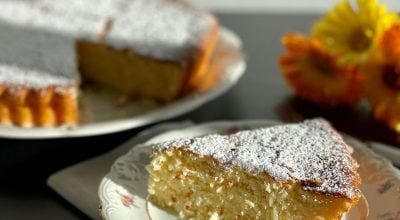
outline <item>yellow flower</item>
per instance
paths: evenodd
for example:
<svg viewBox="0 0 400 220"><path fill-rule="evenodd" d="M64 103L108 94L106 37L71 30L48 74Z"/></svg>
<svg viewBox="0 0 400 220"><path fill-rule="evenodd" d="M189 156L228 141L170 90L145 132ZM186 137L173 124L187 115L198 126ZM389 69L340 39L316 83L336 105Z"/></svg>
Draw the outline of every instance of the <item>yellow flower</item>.
<svg viewBox="0 0 400 220"><path fill-rule="evenodd" d="M388 126L394 129L398 132L400 132L400 59L400 25L396 25L386 31L382 38L381 45L380 44L383 53L377 53L375 57L371 58L367 64L363 68L363 73L365 74L364 89L365 96L372 107L375 118L388 124Z"/></svg>
<svg viewBox="0 0 400 220"><path fill-rule="evenodd" d="M336 105L351 104L357 101L360 95L362 88L360 75L357 69L352 67L342 67L337 64L337 58L329 54L322 50L321 45L318 40L307 40L303 35L288 34L282 37L282 42L287 49L287 53L280 57L280 65L283 75L289 84L295 91L298 96L302 98L318 104L327 104L332 106Z"/></svg>
<svg viewBox="0 0 400 220"><path fill-rule="evenodd" d="M378 45L383 32L396 22L398 16L394 13L389 13L384 5L379 4L377 0L360 0L354 1L348 0L344 0L337 4L334 9L326 14L323 19L316 23L312 30L312 36L320 39L327 50L332 53L340 56L340 64L351 64L356 65L365 63Z"/></svg>

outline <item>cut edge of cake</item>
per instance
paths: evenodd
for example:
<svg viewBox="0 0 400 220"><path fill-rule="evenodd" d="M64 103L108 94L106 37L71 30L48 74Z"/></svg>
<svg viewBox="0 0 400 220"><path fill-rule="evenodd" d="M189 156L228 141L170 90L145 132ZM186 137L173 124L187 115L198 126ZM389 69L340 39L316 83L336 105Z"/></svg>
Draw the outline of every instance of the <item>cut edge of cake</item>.
<svg viewBox="0 0 400 220"><path fill-rule="evenodd" d="M218 23L210 13L211 22L209 29L195 47L192 54L179 62L164 60L144 56L138 53L133 49L118 49L100 42L91 42L80 40L76 42L76 49L78 58L79 68L84 80L96 82L118 91L123 95L130 99L135 98L156 100L161 103L167 103L188 94L202 90L212 88L220 78L208 75L208 69L217 44L219 39L219 28ZM111 59L120 64L118 72L114 77L111 73L113 71L107 67ZM134 83L128 83L131 78L136 78ZM153 78L155 77L162 78L162 81ZM205 79L210 78L215 79L210 81ZM142 77L134 77L137 75ZM150 68L152 71L148 72Z"/></svg>

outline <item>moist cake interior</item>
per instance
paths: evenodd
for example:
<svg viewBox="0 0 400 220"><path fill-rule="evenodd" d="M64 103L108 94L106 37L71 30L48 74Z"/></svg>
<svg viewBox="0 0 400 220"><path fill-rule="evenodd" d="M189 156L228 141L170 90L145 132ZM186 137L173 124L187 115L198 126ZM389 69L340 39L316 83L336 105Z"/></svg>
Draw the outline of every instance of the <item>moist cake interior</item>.
<svg viewBox="0 0 400 220"><path fill-rule="evenodd" d="M185 67L172 62L163 62L136 54L129 51L120 51L114 50L105 45L101 44L79 41L76 46L79 59L79 66L80 72L84 81L94 82L108 87L130 98L141 97L148 97L158 101L167 102L177 97L180 93L185 80L186 74L181 74L187 71Z"/></svg>
<svg viewBox="0 0 400 220"><path fill-rule="evenodd" d="M152 164L153 169L149 170L150 174L157 178L151 179L149 192L151 196L151 201L166 209L179 210L180 217L194 217L194 219L209 219L213 216L217 219L267 219L301 219L335 219L339 219L343 212L349 209L355 201L341 197L323 195L304 190L301 184L290 181L285 183L278 182L267 174L255 175L236 167L229 170L209 158L200 158L187 151L177 150L172 154L165 152L158 155Z"/></svg>

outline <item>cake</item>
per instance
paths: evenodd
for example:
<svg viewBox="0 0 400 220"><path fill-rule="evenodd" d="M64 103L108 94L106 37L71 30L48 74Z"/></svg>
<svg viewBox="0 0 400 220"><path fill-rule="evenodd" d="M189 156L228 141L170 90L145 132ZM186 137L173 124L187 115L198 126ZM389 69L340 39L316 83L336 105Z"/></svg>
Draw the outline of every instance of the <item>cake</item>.
<svg viewBox="0 0 400 220"><path fill-rule="evenodd" d="M0 5L1 10L0 17L0 123L24 126L39 126L72 125L78 123L78 102L81 83L94 83L111 89L129 99L148 99L163 103L167 103L189 92L194 91L207 76L206 71L218 38L218 25L216 19L209 13L179 0L99 0L95 2L78 0L63 1L59 0L1 0Z"/></svg>
<svg viewBox="0 0 400 220"><path fill-rule="evenodd" d="M315 119L296 124L290 124L244 131L229 135L213 134L201 137L179 139L157 144L153 147L152 161L147 167L149 174L148 186L149 200L160 207L169 209L179 214L181 218L200 219L338 219L358 202L361 193L359 188L361 181L356 171L358 166L356 162L351 156L352 149L346 144L338 133L324 119Z"/></svg>

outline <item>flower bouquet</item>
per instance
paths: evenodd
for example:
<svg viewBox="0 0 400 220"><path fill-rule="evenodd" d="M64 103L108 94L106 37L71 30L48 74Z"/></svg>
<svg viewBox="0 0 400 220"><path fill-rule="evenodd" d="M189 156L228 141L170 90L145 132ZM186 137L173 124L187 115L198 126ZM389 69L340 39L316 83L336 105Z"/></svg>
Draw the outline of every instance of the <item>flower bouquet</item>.
<svg viewBox="0 0 400 220"><path fill-rule="evenodd" d="M280 57L279 62L283 75L289 85L300 98L319 104L331 106L346 105L353 105L363 98L367 100L372 109L374 118L385 123L391 128L400 133L400 20L397 14L389 11L376 0L342 0L332 10L328 12L318 21L314 25L309 36L290 33L286 34L281 38L287 52Z"/></svg>

